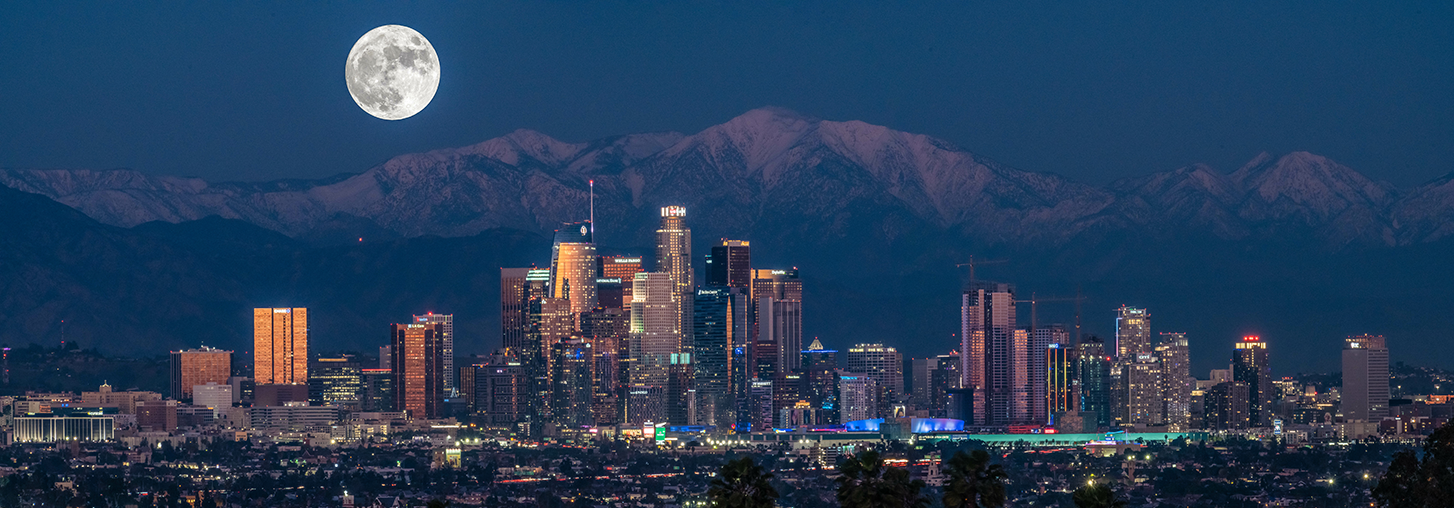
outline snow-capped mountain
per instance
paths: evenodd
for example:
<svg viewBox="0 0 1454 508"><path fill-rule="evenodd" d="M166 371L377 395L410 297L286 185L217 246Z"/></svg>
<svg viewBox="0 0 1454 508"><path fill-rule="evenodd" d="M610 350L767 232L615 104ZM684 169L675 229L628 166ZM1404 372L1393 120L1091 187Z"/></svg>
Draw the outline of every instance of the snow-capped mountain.
<svg viewBox="0 0 1454 508"><path fill-rule="evenodd" d="M824 121L777 108L762 107L692 135L665 133L634 134L572 144L524 129L471 146L398 156L363 173L313 181L289 180L261 183L211 183L193 178L159 177L128 170L0 170L0 184L52 197L104 223L128 227L152 221L180 222L215 215L243 220L299 238L343 223L403 235L465 236L496 227L538 230L585 217L589 179L596 181L598 223L628 235L622 241L644 241L653 221L652 207L683 203L691 209L694 226L725 235L745 232L804 235L819 239L843 238L867 228L888 242L922 230L988 245L1063 245L1082 237L1108 233L1201 235L1230 240L1288 235L1309 236L1332 246L1409 244L1434 240L1454 233L1454 186L1447 178L1404 193L1321 156L1299 151L1278 157L1262 154L1229 175L1200 164L1117 182L1100 189L1051 174L1028 172L1007 167L938 139L856 121Z"/></svg>

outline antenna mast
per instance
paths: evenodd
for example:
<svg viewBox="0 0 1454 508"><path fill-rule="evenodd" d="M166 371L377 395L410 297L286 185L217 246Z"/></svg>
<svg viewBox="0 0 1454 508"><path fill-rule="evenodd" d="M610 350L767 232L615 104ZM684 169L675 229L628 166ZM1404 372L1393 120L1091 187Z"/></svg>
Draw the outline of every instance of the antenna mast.
<svg viewBox="0 0 1454 508"><path fill-rule="evenodd" d="M589 219L591 224L590 227L590 231L592 234L592 242L594 242L594 179L589 180L590 198L590 215Z"/></svg>

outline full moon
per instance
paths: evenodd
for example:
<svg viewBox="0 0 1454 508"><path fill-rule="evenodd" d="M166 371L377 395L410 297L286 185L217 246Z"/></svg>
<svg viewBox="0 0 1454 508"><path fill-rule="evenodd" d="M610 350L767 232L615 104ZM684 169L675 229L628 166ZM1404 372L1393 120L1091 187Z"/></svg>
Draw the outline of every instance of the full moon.
<svg viewBox="0 0 1454 508"><path fill-rule="evenodd" d="M355 102L365 111L378 118L389 120L399 120L411 117L428 105L436 93L440 78L440 70L437 56L433 47L420 33L408 27L397 25L384 25L371 30L362 36L351 49L346 62L345 76L348 89Z"/></svg>

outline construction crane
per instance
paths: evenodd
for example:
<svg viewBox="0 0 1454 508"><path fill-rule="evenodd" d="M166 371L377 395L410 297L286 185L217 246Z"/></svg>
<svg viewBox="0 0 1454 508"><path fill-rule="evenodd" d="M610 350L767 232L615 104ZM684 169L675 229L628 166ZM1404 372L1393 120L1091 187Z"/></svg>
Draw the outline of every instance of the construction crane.
<svg viewBox="0 0 1454 508"><path fill-rule="evenodd" d="M984 260L976 261L973 255L971 255L967 263L961 263L954 265L957 267L969 266L969 287L973 287L975 280L975 269L976 265L987 264L1002 264L1007 263L1010 261L1005 259L993 260Z"/></svg>
<svg viewBox="0 0 1454 508"><path fill-rule="evenodd" d="M1015 300L1016 303L1031 303L1031 330L1037 329L1038 324L1037 308L1039 302L1075 302L1075 317L1076 339L1078 345L1081 341L1081 308L1082 304L1085 299L1078 287L1076 296L1072 297L1055 297L1039 298L1032 292L1029 300Z"/></svg>

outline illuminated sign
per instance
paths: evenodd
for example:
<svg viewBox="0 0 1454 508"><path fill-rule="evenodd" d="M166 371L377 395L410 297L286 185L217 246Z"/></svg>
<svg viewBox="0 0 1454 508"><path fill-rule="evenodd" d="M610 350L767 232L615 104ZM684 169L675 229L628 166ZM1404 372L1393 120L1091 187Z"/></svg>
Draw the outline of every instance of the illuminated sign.
<svg viewBox="0 0 1454 508"><path fill-rule="evenodd" d="M686 213L686 208L682 206L669 206L661 208L661 217L685 217Z"/></svg>
<svg viewBox="0 0 1454 508"><path fill-rule="evenodd" d="M290 309L273 309L274 314L275 313L290 313Z"/></svg>
<svg viewBox="0 0 1454 508"><path fill-rule="evenodd" d="M613 263L632 264L641 263L641 258L619 258L613 258L612 261Z"/></svg>

